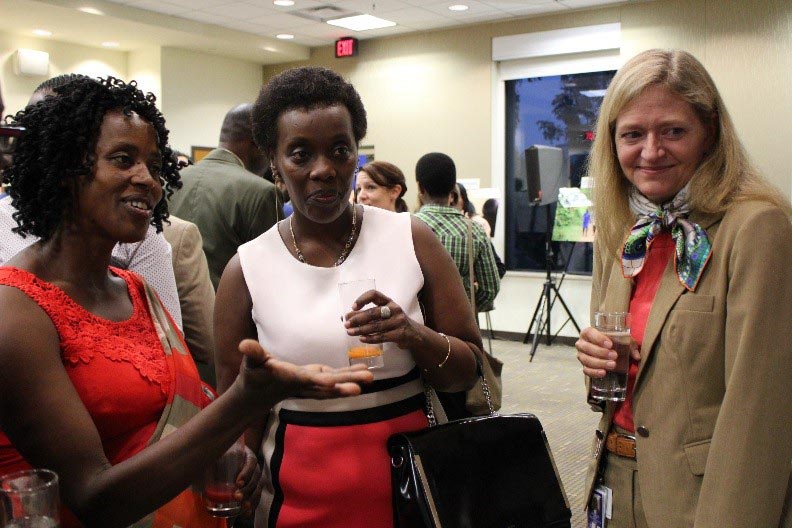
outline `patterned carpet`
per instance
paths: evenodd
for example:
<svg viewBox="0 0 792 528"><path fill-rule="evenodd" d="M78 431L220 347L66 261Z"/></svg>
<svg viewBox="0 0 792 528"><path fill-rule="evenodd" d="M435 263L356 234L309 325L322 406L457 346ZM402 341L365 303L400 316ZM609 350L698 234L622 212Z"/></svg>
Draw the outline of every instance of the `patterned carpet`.
<svg viewBox="0 0 792 528"><path fill-rule="evenodd" d="M504 361L503 381L504 388L502 413L530 412L539 418L544 428L573 513L573 528L584 528L583 491L589 447L600 415L592 412L585 401L583 376L580 365L576 359L574 347L561 345L539 345L533 361L529 363L530 345L500 339L492 341L492 350L495 356Z"/></svg>

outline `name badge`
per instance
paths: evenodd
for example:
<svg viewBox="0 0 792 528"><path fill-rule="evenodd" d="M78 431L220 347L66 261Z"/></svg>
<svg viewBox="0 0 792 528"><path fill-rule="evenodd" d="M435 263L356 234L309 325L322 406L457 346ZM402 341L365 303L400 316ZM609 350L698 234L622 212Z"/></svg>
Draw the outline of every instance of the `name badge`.
<svg viewBox="0 0 792 528"><path fill-rule="evenodd" d="M606 528L608 519L612 518L612 490L606 486L598 485L593 491L591 500L588 509L587 528Z"/></svg>

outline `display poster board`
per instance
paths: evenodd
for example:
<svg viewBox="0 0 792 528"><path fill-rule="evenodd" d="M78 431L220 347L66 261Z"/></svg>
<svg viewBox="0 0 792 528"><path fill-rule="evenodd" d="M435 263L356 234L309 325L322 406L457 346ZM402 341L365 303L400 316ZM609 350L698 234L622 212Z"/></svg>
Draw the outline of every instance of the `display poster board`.
<svg viewBox="0 0 792 528"><path fill-rule="evenodd" d="M595 231L592 202L591 201L591 178L581 178L581 188L572 187L559 189L558 204L556 209L552 237L552 241L563 242L593 242Z"/></svg>

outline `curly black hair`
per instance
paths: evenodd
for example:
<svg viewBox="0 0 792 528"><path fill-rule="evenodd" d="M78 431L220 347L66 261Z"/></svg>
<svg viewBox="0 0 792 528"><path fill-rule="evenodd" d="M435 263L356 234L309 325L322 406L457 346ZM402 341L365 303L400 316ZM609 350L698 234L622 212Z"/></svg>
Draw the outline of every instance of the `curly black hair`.
<svg viewBox="0 0 792 528"><path fill-rule="evenodd" d="M12 230L22 235L32 234L44 240L49 239L73 211L75 182L82 177L91 178L94 172L96 147L104 116L111 111L120 110L127 116L133 112L152 124L156 132L158 148L162 156L160 179L165 188L163 198L154 208L151 223L159 232L168 216L167 198L181 186L177 163L168 144L168 131L165 126L165 120L155 105L156 98L152 93L145 94L138 89L135 80L127 83L113 77L94 79L85 77L76 79L62 86L54 87L54 95L17 113L12 124L26 128L18 142L11 167L3 172L3 181L10 186L9 193L16 211L13 216L19 226Z"/></svg>
<svg viewBox="0 0 792 528"><path fill-rule="evenodd" d="M48 79L42 82L34 91L34 93L43 91L54 92L54 89L79 79L86 79L90 77L82 74L70 73L65 74L59 75Z"/></svg>
<svg viewBox="0 0 792 528"><path fill-rule="evenodd" d="M366 111L359 95L352 84L345 81L341 76L329 69L318 67L300 67L287 70L271 79L262 89L254 105L252 114L254 139L261 150L268 153L274 150L277 143L277 121L284 112L295 109L311 109L343 104L348 110L352 118L353 135L358 145L367 132L367 120Z"/></svg>

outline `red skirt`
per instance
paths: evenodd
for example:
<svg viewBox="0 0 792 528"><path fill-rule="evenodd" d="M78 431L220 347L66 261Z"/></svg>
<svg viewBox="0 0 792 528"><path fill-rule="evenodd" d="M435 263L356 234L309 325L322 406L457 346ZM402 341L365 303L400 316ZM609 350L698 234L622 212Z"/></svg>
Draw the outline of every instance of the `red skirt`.
<svg viewBox="0 0 792 528"><path fill-rule="evenodd" d="M256 527L298 528L312 527L333 528L393 528L393 514L391 492L390 459L386 445L389 437L396 433L420 430L429 426L424 410L425 398L422 392L406 399L378 407L344 412L305 412L283 409L277 412L278 422L274 429L274 447L269 465L272 488L271 505L256 512Z"/></svg>

